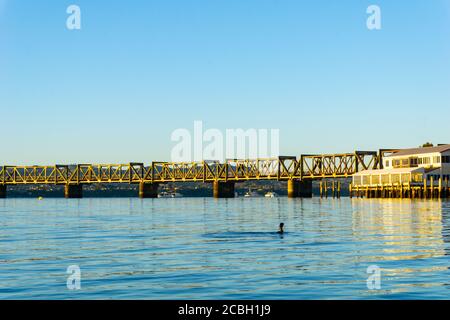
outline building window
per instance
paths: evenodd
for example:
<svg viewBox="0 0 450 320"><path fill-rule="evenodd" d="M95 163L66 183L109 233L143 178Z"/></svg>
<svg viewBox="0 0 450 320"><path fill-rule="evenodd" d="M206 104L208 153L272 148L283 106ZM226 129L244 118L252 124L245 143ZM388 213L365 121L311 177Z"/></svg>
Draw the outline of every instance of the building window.
<svg viewBox="0 0 450 320"><path fill-rule="evenodd" d="M421 173L416 173L412 175L412 178L413 182L419 183L423 182L423 174Z"/></svg>
<svg viewBox="0 0 450 320"><path fill-rule="evenodd" d="M392 164L393 164L394 167L399 167L400 165L400 160L393 160Z"/></svg>
<svg viewBox="0 0 450 320"><path fill-rule="evenodd" d="M404 183L409 183L410 181L410 174L408 173L403 173L405 174L401 174L401 182Z"/></svg>
<svg viewBox="0 0 450 320"><path fill-rule="evenodd" d="M400 181L400 174L393 174L392 173L391 178L392 183L399 183Z"/></svg>
<svg viewBox="0 0 450 320"><path fill-rule="evenodd" d="M369 185L370 183L370 175L364 175L363 178L363 185Z"/></svg>
<svg viewBox="0 0 450 320"><path fill-rule="evenodd" d="M378 175L372 175L372 184L379 184L380 182L380 176Z"/></svg>
<svg viewBox="0 0 450 320"><path fill-rule="evenodd" d="M356 185L361 185L361 177L359 176L353 176L353 184Z"/></svg>

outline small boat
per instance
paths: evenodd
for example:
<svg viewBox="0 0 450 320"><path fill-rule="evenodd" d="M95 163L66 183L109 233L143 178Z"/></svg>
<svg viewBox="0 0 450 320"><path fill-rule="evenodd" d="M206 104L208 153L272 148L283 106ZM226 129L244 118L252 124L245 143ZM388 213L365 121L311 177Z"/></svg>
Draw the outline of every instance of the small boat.
<svg viewBox="0 0 450 320"><path fill-rule="evenodd" d="M162 192L158 194L158 198L179 198L183 197L183 195L179 193L175 192Z"/></svg>
<svg viewBox="0 0 450 320"><path fill-rule="evenodd" d="M181 198L184 196L182 194L174 192L175 193L171 193L171 197L174 198Z"/></svg>
<svg viewBox="0 0 450 320"><path fill-rule="evenodd" d="M260 196L262 195L257 192L249 190L249 191L245 193L244 197L248 198L251 197L262 197Z"/></svg>
<svg viewBox="0 0 450 320"><path fill-rule="evenodd" d="M267 192L265 195L266 198L273 198L278 197L278 194L274 192Z"/></svg>

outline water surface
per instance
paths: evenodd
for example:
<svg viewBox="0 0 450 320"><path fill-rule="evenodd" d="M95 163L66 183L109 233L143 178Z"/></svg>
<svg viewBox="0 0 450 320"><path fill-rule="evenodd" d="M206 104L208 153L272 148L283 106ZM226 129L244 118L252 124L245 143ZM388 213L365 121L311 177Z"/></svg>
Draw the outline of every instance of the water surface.
<svg viewBox="0 0 450 320"><path fill-rule="evenodd" d="M121 199L0 199L0 299L293 299L450 299L450 203L445 201L419 201L388 199L311 199L263 198L243 199L182 198L170 199ZM81 270L81 290L73 291L67 289L67 268L71 265L78 265ZM381 271L381 290L369 290L367 286L367 267L377 265ZM286 234L281 236L276 233L279 222L285 222Z"/></svg>

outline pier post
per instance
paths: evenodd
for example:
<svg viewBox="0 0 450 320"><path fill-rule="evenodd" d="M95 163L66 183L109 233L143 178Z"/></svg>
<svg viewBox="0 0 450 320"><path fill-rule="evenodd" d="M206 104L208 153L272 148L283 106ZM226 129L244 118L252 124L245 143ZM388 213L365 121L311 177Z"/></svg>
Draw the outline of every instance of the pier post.
<svg viewBox="0 0 450 320"><path fill-rule="evenodd" d="M82 198L82 185L80 184L66 184L65 187L64 191L64 195L66 199L75 198Z"/></svg>
<svg viewBox="0 0 450 320"><path fill-rule="evenodd" d="M334 179L333 182L331 185L331 192L333 195L333 199L336 198L336 182Z"/></svg>
<svg viewBox="0 0 450 320"><path fill-rule="evenodd" d="M2 184L0 184L0 198L6 198L7 190L7 189L6 185Z"/></svg>
<svg viewBox="0 0 450 320"><path fill-rule="evenodd" d="M337 196L339 200L341 196L341 183L339 180L337 183Z"/></svg>
<svg viewBox="0 0 450 320"><path fill-rule="evenodd" d="M146 198L157 198L158 196L158 183L148 183L140 182L139 185L139 198L143 199Z"/></svg>
<svg viewBox="0 0 450 320"><path fill-rule="evenodd" d="M427 199L426 198L428 197L427 182L426 178L424 178L423 185L423 198Z"/></svg>
<svg viewBox="0 0 450 320"><path fill-rule="evenodd" d="M445 186L445 197L448 198L449 196L449 180L448 175L445 180L446 185Z"/></svg>
<svg viewBox="0 0 450 320"><path fill-rule="evenodd" d="M319 184L320 194L320 198L323 198L323 180L320 180Z"/></svg>
<svg viewBox="0 0 450 320"><path fill-rule="evenodd" d="M434 178L432 175L430 178L430 185L431 189L430 194L430 198L434 198Z"/></svg>
<svg viewBox="0 0 450 320"><path fill-rule="evenodd" d="M291 179L293 180L288 180L288 197L291 198L311 198L312 196L312 180L297 180Z"/></svg>
<svg viewBox="0 0 450 320"><path fill-rule="evenodd" d="M226 182L222 181L214 181L213 188L213 194L214 198L234 198L235 196L235 182L231 182L227 181Z"/></svg>
<svg viewBox="0 0 450 320"><path fill-rule="evenodd" d="M349 194L350 200L353 196L352 183L350 183L349 186Z"/></svg>

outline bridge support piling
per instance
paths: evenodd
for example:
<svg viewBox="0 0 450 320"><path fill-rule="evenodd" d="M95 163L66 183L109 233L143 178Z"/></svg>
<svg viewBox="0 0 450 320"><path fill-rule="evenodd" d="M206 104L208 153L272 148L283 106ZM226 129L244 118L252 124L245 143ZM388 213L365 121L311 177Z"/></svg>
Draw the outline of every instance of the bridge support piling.
<svg viewBox="0 0 450 320"><path fill-rule="evenodd" d="M227 181L228 182L218 181L214 181L213 188L213 194L214 198L234 198L235 196L235 182L231 182Z"/></svg>
<svg viewBox="0 0 450 320"><path fill-rule="evenodd" d="M6 198L7 193L7 189L6 185L0 185L0 198Z"/></svg>
<svg viewBox="0 0 450 320"><path fill-rule="evenodd" d="M336 182L334 179L332 182L332 195L333 199L336 198Z"/></svg>
<svg viewBox="0 0 450 320"><path fill-rule="evenodd" d="M339 180L337 183L337 198L340 199L341 197L341 183Z"/></svg>
<svg viewBox="0 0 450 320"><path fill-rule="evenodd" d="M82 185L80 184L67 184L65 185L64 194L66 199L75 198L82 198Z"/></svg>
<svg viewBox="0 0 450 320"><path fill-rule="evenodd" d="M319 184L320 198L323 198L323 182L324 181L320 180Z"/></svg>
<svg viewBox="0 0 450 320"><path fill-rule="evenodd" d="M139 185L139 198L143 199L146 198L157 198L158 196L158 184L156 183L147 183L141 182Z"/></svg>
<svg viewBox="0 0 450 320"><path fill-rule="evenodd" d="M291 198L311 198L312 196L312 181L310 180L288 180L288 197Z"/></svg>

